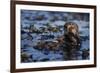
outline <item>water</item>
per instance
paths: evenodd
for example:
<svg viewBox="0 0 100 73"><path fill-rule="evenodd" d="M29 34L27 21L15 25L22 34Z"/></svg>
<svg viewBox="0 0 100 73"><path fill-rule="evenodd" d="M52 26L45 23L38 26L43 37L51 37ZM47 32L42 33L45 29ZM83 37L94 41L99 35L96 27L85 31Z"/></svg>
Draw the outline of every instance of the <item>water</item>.
<svg viewBox="0 0 100 73"><path fill-rule="evenodd" d="M56 12L40 11L33 11L25 10L21 10L21 27L23 31L24 29L25 33L21 34L21 53L25 53L24 55L22 54L21 58L23 58L25 54L26 55L29 57L24 59L27 59L23 61L20 62L32 62L49 61L61 61L65 60L63 58L63 52L61 48L60 48L57 50L51 50L51 48L48 50L43 50L46 48L38 48L37 46L38 42L49 41L49 42L54 41L59 37L63 36L64 32L63 27L66 22L74 22L79 26L79 30L81 38L81 45L82 45L78 53L78 60L82 60L83 58L82 54L84 50L88 50L90 49L89 44L89 14L87 13L80 13L82 14L78 13L64 12ZM60 29L61 30L50 31L44 32L40 32L41 27L43 28L47 28L56 27ZM29 31L31 25L34 25L33 28L35 27L37 30L30 32ZM51 38L50 37L51 35L55 36ZM84 16L82 17L80 19L80 16ZM76 15L77 17L78 19L76 19ZM85 59L89 59L89 55L88 58ZM46 42L45 44L47 44ZM78 17L79 15L79 18ZM32 36L29 36L30 35Z"/></svg>

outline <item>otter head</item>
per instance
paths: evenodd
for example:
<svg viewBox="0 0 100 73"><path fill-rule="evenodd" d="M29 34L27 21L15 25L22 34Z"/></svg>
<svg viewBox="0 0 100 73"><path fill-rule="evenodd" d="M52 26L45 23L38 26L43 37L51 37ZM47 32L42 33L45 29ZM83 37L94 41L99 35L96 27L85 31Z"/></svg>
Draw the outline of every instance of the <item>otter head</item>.
<svg viewBox="0 0 100 73"><path fill-rule="evenodd" d="M73 33L72 34L76 35L78 32L78 25L77 24L72 22L69 22L64 25L64 28L65 32L64 30L65 34Z"/></svg>

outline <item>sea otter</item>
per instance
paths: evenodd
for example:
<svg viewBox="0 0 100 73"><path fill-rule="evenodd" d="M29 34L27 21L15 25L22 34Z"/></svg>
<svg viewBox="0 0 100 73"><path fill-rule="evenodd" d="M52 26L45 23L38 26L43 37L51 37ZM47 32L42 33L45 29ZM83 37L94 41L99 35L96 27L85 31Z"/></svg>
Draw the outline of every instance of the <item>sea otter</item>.
<svg viewBox="0 0 100 73"><path fill-rule="evenodd" d="M80 49L81 43L80 42L79 29L77 24L72 22L67 22L69 23L65 23L64 28L64 45L63 49L64 53L64 60L76 60L77 58L76 54L79 49Z"/></svg>

